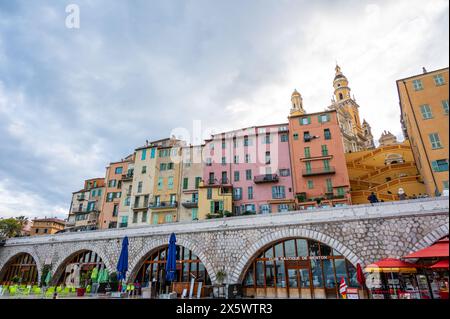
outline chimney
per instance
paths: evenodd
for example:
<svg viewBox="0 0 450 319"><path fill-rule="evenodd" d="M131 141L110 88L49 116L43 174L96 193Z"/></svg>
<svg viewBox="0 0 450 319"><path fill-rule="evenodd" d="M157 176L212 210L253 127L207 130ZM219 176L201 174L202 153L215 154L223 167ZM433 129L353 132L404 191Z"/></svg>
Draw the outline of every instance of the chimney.
<svg viewBox="0 0 450 319"><path fill-rule="evenodd" d="M427 72L426 68L424 66L422 69L424 74L428 73Z"/></svg>

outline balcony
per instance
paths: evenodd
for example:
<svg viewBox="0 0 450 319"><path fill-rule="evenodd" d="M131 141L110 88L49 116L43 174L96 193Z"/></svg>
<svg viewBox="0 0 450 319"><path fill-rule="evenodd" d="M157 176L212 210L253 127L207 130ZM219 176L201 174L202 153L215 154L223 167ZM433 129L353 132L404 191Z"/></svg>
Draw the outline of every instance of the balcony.
<svg viewBox="0 0 450 319"><path fill-rule="evenodd" d="M207 181L207 185L229 185L229 180L228 178L224 178L219 180L217 179L208 179Z"/></svg>
<svg viewBox="0 0 450 319"><path fill-rule="evenodd" d="M323 167L321 168L315 168L308 170L302 170L302 176L309 176L318 175L331 174L335 174L335 168L333 167Z"/></svg>
<svg viewBox="0 0 450 319"><path fill-rule="evenodd" d="M198 203L196 200L195 202L191 201L184 201L186 202L182 202L182 206L186 208L198 208Z"/></svg>
<svg viewBox="0 0 450 319"><path fill-rule="evenodd" d="M275 183L279 181L279 178L277 174L266 174L262 175L258 175L254 176L254 183L264 183L275 182Z"/></svg>
<svg viewBox="0 0 450 319"><path fill-rule="evenodd" d="M142 205L138 203L135 203L132 208L134 210L144 210L148 209L148 202L144 202Z"/></svg>
<svg viewBox="0 0 450 319"><path fill-rule="evenodd" d="M77 198L78 201L82 201L87 200L87 197L84 195L78 195Z"/></svg>
<svg viewBox="0 0 450 319"><path fill-rule="evenodd" d="M149 208L154 209L174 208L178 207L178 202L176 201L172 202L168 201L166 202L162 202L150 203Z"/></svg>
<svg viewBox="0 0 450 319"><path fill-rule="evenodd" d="M119 228L126 228L128 225L128 223L119 223Z"/></svg>
<svg viewBox="0 0 450 319"><path fill-rule="evenodd" d="M128 181L133 179L134 173L135 172L128 172L130 173L124 174L122 176L122 181Z"/></svg>

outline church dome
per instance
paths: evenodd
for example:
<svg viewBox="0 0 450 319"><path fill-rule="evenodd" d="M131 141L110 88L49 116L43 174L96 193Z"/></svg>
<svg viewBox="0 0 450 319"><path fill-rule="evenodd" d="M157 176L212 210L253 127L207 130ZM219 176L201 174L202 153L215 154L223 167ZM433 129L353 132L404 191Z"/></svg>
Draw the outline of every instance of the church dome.
<svg viewBox="0 0 450 319"><path fill-rule="evenodd" d="M292 97L297 96L301 96L299 92L295 89L293 93L292 92Z"/></svg>

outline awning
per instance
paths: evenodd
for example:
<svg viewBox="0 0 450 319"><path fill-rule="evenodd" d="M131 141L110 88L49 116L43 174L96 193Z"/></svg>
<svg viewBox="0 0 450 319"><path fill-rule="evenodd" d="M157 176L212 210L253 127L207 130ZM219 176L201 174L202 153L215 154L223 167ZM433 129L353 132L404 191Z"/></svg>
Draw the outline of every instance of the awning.
<svg viewBox="0 0 450 319"><path fill-rule="evenodd" d="M449 256L449 242L448 238L441 240L430 246L405 256L402 258L444 258L444 257L448 258Z"/></svg>
<svg viewBox="0 0 450 319"><path fill-rule="evenodd" d="M366 266L365 270L368 272L416 272L418 267L420 267L420 266L402 261L398 259L391 258L387 258L379 261Z"/></svg>
<svg viewBox="0 0 450 319"><path fill-rule="evenodd" d="M442 260L437 262L429 267L431 269L449 269L449 261L447 258L446 260Z"/></svg>

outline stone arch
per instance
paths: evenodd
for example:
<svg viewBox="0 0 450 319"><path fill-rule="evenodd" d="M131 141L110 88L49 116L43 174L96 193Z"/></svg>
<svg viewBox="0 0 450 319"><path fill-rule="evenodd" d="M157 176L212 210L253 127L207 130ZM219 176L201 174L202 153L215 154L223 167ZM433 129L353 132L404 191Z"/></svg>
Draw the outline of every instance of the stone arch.
<svg viewBox="0 0 450 319"><path fill-rule="evenodd" d="M52 267L53 276L52 279L52 283L54 283L58 280L62 273L64 269L65 264L74 256L79 253L85 251L91 251L95 253L100 257L108 271L110 273L114 270L113 266L107 256L104 252L96 248L92 244L84 243L80 245L75 245L67 250L64 250L65 254L58 259L56 263Z"/></svg>
<svg viewBox="0 0 450 319"><path fill-rule="evenodd" d="M142 264L146 258L156 250L168 244L167 237L162 239L152 240L147 243L144 248L140 250L138 254L134 256L129 264L130 271L127 277L134 279ZM216 273L214 268L207 257L203 250L194 242L186 239L180 236L181 237L177 237L176 245L182 246L192 251L198 257L205 267L212 282L215 282L216 278Z"/></svg>
<svg viewBox="0 0 450 319"><path fill-rule="evenodd" d="M5 271L6 271L7 267L14 258L19 255L24 253L27 254L31 255L34 260L36 264L38 275L38 282L40 282L42 273L42 268L43 266L40 260L40 259L34 250L30 247L21 247L20 250L15 250L11 251L9 255L5 258L5 263L2 265L0 265L0 280L3 276Z"/></svg>
<svg viewBox="0 0 450 319"><path fill-rule="evenodd" d="M412 253L419 250L427 247L431 245L443 237L448 236L449 234L449 225L450 224L446 223L437 227L415 243L412 248L408 249L408 254Z"/></svg>
<svg viewBox="0 0 450 319"><path fill-rule="evenodd" d="M332 238L329 236L320 232L303 228L297 228L299 229L280 230L269 234L261 238L247 249L238 262L228 279L229 283L238 283L242 282L244 275L257 253L265 249L265 248L278 241L293 238L305 238L318 241L325 244L338 251L355 266L359 262L363 267L365 264L364 260L359 257L346 246L337 240Z"/></svg>

